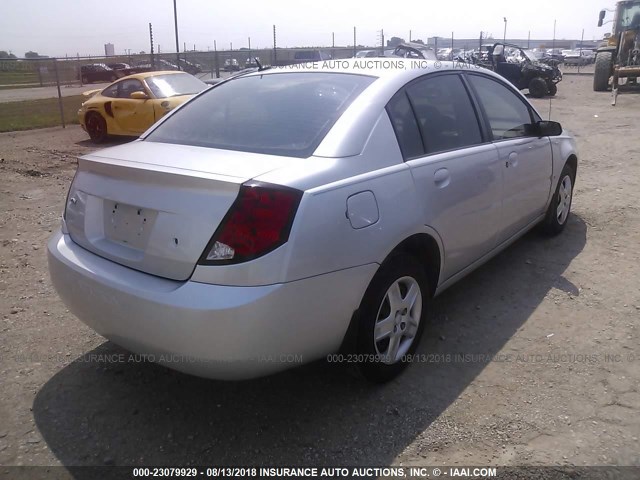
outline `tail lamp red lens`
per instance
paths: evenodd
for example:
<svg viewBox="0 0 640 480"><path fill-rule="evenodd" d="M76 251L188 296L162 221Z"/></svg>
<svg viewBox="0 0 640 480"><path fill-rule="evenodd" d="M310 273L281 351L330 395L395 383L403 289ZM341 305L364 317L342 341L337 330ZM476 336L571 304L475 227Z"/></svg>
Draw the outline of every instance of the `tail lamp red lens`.
<svg viewBox="0 0 640 480"><path fill-rule="evenodd" d="M201 264L219 265L245 262L267 254L287 242L293 221L302 196L302 192L291 188L261 183L252 183L241 186L238 196L210 241L200 261Z"/></svg>

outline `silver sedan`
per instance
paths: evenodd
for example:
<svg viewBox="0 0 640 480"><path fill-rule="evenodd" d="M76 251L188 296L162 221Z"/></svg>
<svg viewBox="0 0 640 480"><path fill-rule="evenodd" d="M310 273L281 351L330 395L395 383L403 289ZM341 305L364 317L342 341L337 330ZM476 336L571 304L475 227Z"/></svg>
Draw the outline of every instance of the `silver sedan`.
<svg viewBox="0 0 640 480"><path fill-rule="evenodd" d="M365 70L356 58L333 65L316 64L250 72L219 83L172 112L135 141L81 157L67 199L61 230L49 239L48 254L51 277L59 295L77 317L105 337L156 362L189 373L218 379L244 379L271 373L341 352L356 360L364 376L374 381L387 381L403 371L417 347L433 298L538 224L551 234L561 233L568 221L577 169L575 141L558 123L545 121L518 91L492 72L423 61L413 69L406 59L384 60Z"/></svg>

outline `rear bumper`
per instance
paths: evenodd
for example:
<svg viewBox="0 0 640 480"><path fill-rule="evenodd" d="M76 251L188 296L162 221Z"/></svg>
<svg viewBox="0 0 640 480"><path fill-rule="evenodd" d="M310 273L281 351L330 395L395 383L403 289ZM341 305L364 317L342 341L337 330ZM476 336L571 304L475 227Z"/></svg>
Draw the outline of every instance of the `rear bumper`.
<svg viewBox="0 0 640 480"><path fill-rule="evenodd" d="M337 350L342 342L352 316L378 266L374 264L353 268L289 283L255 287L239 287L167 280L127 268L93 254L74 243L69 236L58 232L51 237L48 246L49 271L55 288L72 313L98 333L127 349L171 368L204 377L232 380L244 379L265 375L321 358Z"/></svg>

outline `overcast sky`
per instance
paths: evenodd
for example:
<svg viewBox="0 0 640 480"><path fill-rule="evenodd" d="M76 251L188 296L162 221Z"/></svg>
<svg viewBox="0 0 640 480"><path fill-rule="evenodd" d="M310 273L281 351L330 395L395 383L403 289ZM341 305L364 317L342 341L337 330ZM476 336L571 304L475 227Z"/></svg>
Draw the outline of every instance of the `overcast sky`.
<svg viewBox="0 0 640 480"><path fill-rule="evenodd" d="M398 36L408 40L411 29L413 39L434 36L450 37L452 30L457 38L477 38L480 31L492 33L495 38L502 38L504 26L503 17L507 18L507 38L526 38L530 30L532 38L552 38L554 19L557 19L557 39L579 39L584 28L585 40L600 39L612 26L597 27L598 12L605 7L612 8L616 2L609 0L540 0L525 2L518 0L459 0L453 1L405 0L401 2L378 2L359 0L245 0L231 1L209 0L177 0L180 49L185 41L188 49L212 49L216 39L218 49L247 47L250 36L252 48L269 48L273 47L272 24L277 26L278 46L331 46L333 31L336 45L353 45L353 27L357 26L357 43L367 45L379 44L378 31L384 29L385 37ZM173 16L173 0L0 0L0 50L9 50L21 58L29 49L48 56L104 54L104 43L113 43L117 53L149 51L148 23L153 23L156 51L159 43L162 52L175 51Z"/></svg>

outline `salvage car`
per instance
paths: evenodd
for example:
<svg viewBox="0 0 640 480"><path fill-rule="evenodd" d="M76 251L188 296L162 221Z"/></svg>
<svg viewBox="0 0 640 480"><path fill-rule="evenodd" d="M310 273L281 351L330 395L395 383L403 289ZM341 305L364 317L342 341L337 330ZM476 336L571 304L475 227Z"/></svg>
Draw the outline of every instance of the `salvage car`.
<svg viewBox="0 0 640 480"><path fill-rule="evenodd" d="M357 60L343 60L339 68L310 65L248 72L218 83L164 117L136 141L81 156L70 188L61 227L48 242L49 269L55 288L72 313L96 331L121 346L174 369L211 378L235 380L266 375L339 352L350 353L365 377L379 383L395 377L410 363L426 324L433 298L538 225L551 235L558 235L568 224L578 162L574 138L557 123L545 120L516 88L496 74L484 69L460 69L448 63L437 68L361 68Z"/></svg>
<svg viewBox="0 0 640 480"><path fill-rule="evenodd" d="M103 142L109 135L138 136L164 115L209 86L188 73L172 71L160 71L143 73L127 76L101 90L92 90L82 93L90 99L82 103L78 113L79 123L95 143Z"/></svg>
<svg viewBox="0 0 640 480"><path fill-rule="evenodd" d="M385 56L418 59L437 60L436 52L432 48L422 44L416 43L401 43L394 48L391 52L385 50Z"/></svg>
<svg viewBox="0 0 640 480"><path fill-rule="evenodd" d="M563 62L565 66L583 66L589 64L589 59L586 55L582 55L582 52L578 50L562 50L562 54L564 59Z"/></svg>
<svg viewBox="0 0 640 480"><path fill-rule="evenodd" d="M380 51L378 50L361 50L356 53L353 58L372 58L381 56Z"/></svg>
<svg viewBox="0 0 640 480"><path fill-rule="evenodd" d="M240 69L240 64L239 64L237 59L233 58L229 59L224 60L223 70L228 72L239 71Z"/></svg>
<svg viewBox="0 0 640 480"><path fill-rule="evenodd" d="M562 74L558 67L540 63L533 52L515 45L496 43L490 51L488 63L481 64L491 69L508 80L520 90L529 90L530 95L535 98L541 98L547 95L554 96L557 92L557 85L562 79ZM516 52L521 61L517 62L508 62L505 53L507 48L513 48Z"/></svg>

